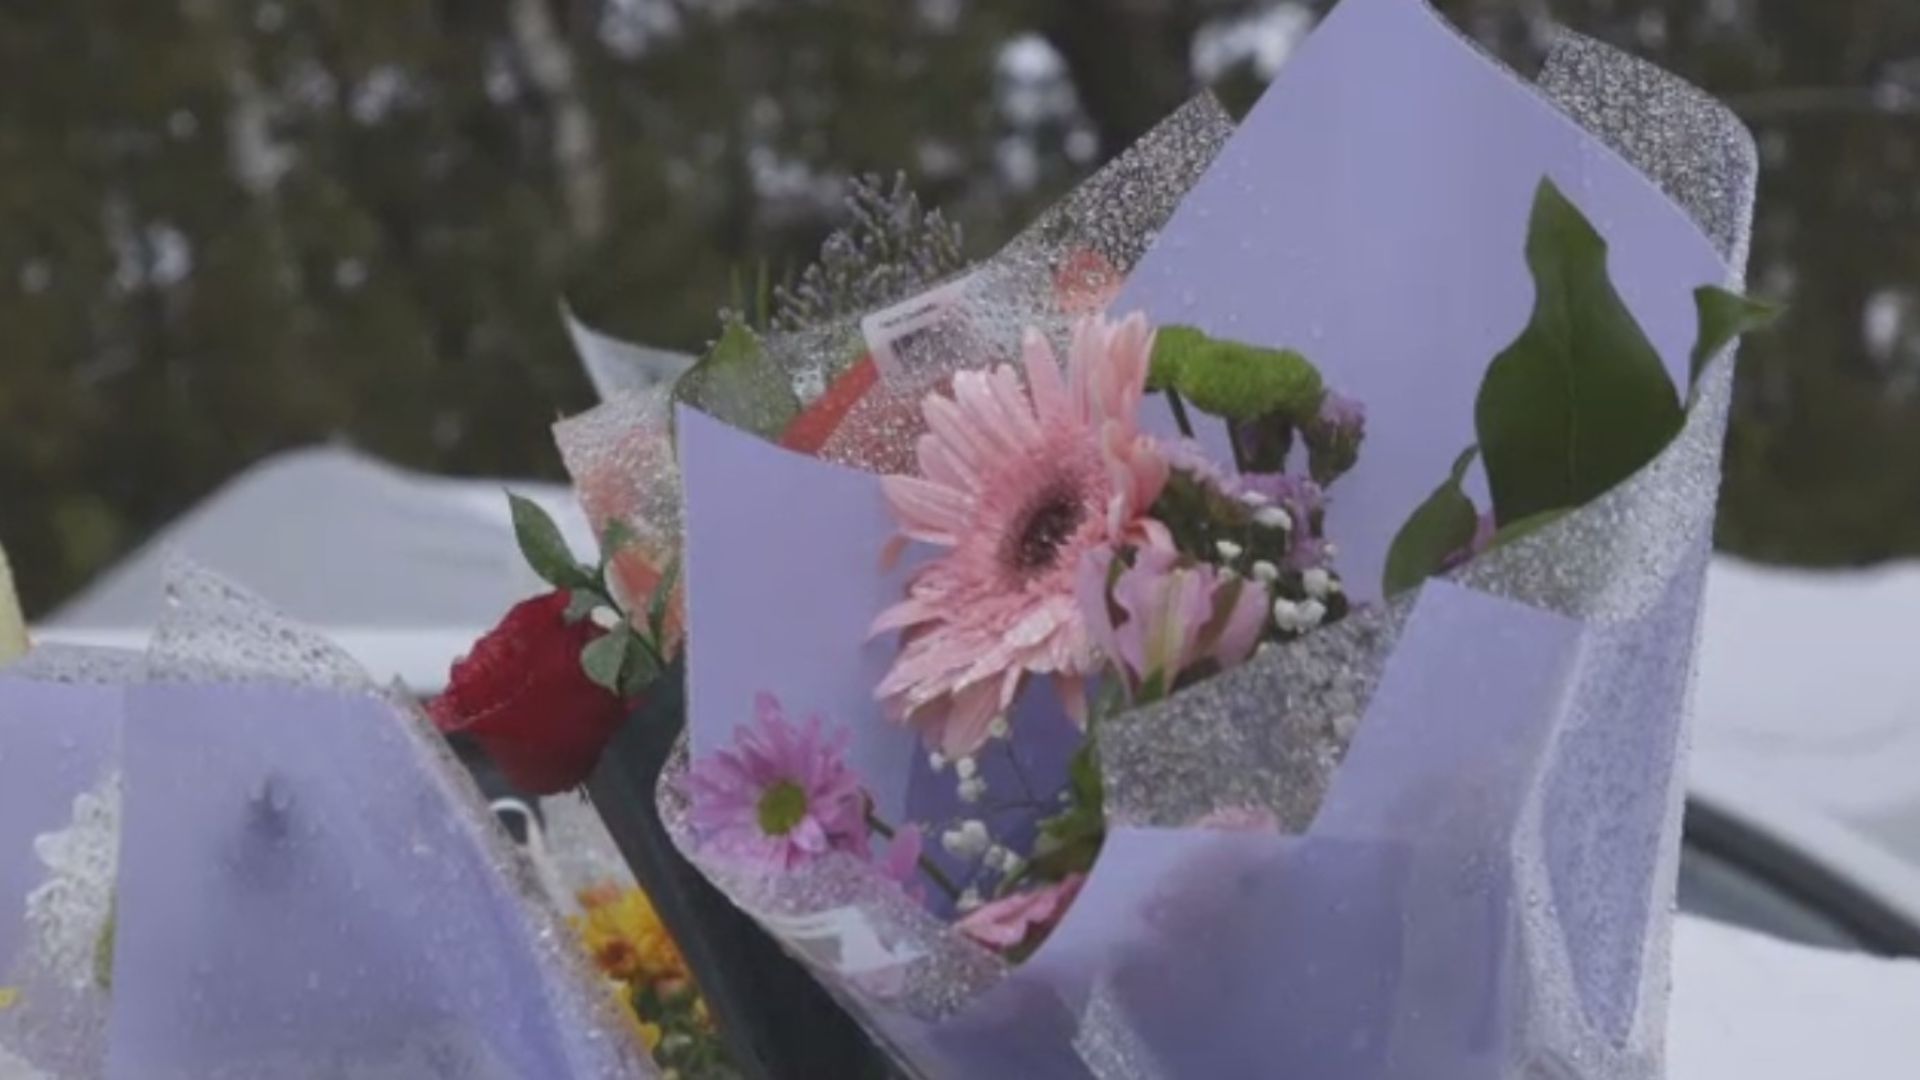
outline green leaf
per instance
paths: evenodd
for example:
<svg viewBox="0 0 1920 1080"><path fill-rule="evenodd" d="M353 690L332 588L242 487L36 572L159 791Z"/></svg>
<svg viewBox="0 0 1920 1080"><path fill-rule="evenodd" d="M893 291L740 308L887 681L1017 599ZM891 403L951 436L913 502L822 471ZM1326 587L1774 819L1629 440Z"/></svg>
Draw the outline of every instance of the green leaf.
<svg viewBox="0 0 1920 1080"><path fill-rule="evenodd" d="M660 676L662 669L658 654L636 634L628 633L623 635L626 641L619 684L615 692L624 700L630 700L637 697Z"/></svg>
<svg viewBox="0 0 1920 1080"><path fill-rule="evenodd" d="M618 696L622 691L622 674L628 652L628 641L632 634L630 628L622 626L589 642L583 649L581 655L582 668L592 682Z"/></svg>
<svg viewBox="0 0 1920 1080"><path fill-rule="evenodd" d="M1498 529L1489 544L1487 550L1493 550L1521 540L1571 513L1574 508L1563 508L1538 514Z"/></svg>
<svg viewBox="0 0 1920 1080"><path fill-rule="evenodd" d="M758 338L737 315L725 322L721 336L711 350L679 379L675 386L675 399L690 404L729 424L768 438L778 437L800 412L800 404L787 374L766 357Z"/></svg>
<svg viewBox="0 0 1920 1080"><path fill-rule="evenodd" d="M1199 409L1230 421L1250 421L1279 414L1301 421L1314 415L1325 392L1320 372L1297 351L1267 349L1236 342L1214 341L1210 346L1187 353L1179 364L1177 390Z"/></svg>
<svg viewBox="0 0 1920 1080"><path fill-rule="evenodd" d="M1466 473L1478 452L1478 447L1470 447L1457 458L1449 477L1413 512L1392 543L1387 557L1383 585L1384 594L1390 597L1418 586L1442 568L1448 558L1471 544L1478 525L1479 514L1462 489Z"/></svg>
<svg viewBox="0 0 1920 1080"><path fill-rule="evenodd" d="M1169 672L1155 671L1147 675L1134 695L1133 704L1140 705L1156 701L1166 696Z"/></svg>
<svg viewBox="0 0 1920 1080"><path fill-rule="evenodd" d="M1766 328L1779 317L1783 310L1780 306L1758 301L1715 287L1698 288L1695 295L1699 319L1699 336L1691 358L1691 378L1696 382L1707 364L1736 339L1750 332Z"/></svg>
<svg viewBox="0 0 1920 1080"><path fill-rule="evenodd" d="M512 493L508 493L515 536L521 551L529 566L544 580L558 588L594 588L596 584L593 575L576 561L554 521L543 509L530 500Z"/></svg>
<svg viewBox="0 0 1920 1080"><path fill-rule="evenodd" d="M1098 815L1103 811L1104 794L1097 753L1097 744L1090 739L1083 743L1070 762L1069 771L1070 790L1077 808Z"/></svg>
<svg viewBox="0 0 1920 1080"><path fill-rule="evenodd" d="M1543 181L1533 211L1526 255L1538 290L1532 320L1519 338L1491 363L1476 402L1475 420L1498 520L1518 521L1546 511L1583 505L1641 468L1672 440L1684 420L1680 400L1659 356L1616 293L1607 277L1607 246L1602 237L1550 181Z"/></svg>
<svg viewBox="0 0 1920 1080"><path fill-rule="evenodd" d="M575 624L586 618L597 608L605 604L605 600L597 591L576 588L570 591L569 602L562 617L569 626Z"/></svg>
<svg viewBox="0 0 1920 1080"><path fill-rule="evenodd" d="M1192 326L1172 325L1159 328L1156 333L1146 388L1150 392L1161 392L1177 387L1180 373L1188 356L1212 346L1212 338Z"/></svg>

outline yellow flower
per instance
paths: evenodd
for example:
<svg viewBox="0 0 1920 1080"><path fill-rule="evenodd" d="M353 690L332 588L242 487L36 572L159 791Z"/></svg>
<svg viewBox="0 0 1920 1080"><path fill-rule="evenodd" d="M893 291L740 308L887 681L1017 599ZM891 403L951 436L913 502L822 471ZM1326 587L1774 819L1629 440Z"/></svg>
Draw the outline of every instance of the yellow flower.
<svg viewBox="0 0 1920 1080"><path fill-rule="evenodd" d="M17 1004L21 992L15 987L0 987L0 1011L4 1011Z"/></svg>
<svg viewBox="0 0 1920 1080"><path fill-rule="evenodd" d="M607 982L608 989L617 1003L620 1014L634 1033L645 1045L650 1054L661 1039L660 1027L642 1018L638 1010L633 989L627 984L610 978Z"/></svg>
<svg viewBox="0 0 1920 1080"><path fill-rule="evenodd" d="M15 594L13 581L4 550L0 550L0 664L8 661L24 653L28 646L25 626Z"/></svg>
<svg viewBox="0 0 1920 1080"><path fill-rule="evenodd" d="M691 978L685 961L645 893L635 888L618 892L600 887L579 894L586 915L574 921L585 947L603 973L618 980L650 984L658 981Z"/></svg>

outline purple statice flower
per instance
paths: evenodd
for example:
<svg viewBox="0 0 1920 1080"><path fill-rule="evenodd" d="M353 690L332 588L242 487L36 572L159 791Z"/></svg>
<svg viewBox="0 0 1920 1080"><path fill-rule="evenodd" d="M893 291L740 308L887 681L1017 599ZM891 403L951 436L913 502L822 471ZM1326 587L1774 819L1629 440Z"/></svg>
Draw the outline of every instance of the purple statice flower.
<svg viewBox="0 0 1920 1080"><path fill-rule="evenodd" d="M1186 438L1157 440L1160 456L1171 470L1183 473L1218 491L1234 497L1240 494L1239 478L1217 463L1197 440Z"/></svg>
<svg viewBox="0 0 1920 1080"><path fill-rule="evenodd" d="M867 857L869 846L865 793L845 758L852 734L843 725L828 731L818 714L795 726L787 720L776 698L762 693L756 700L755 724L736 728L733 749L718 751L693 763L689 775L692 826L701 848L769 870L789 870L837 850Z"/></svg>
<svg viewBox="0 0 1920 1080"><path fill-rule="evenodd" d="M1314 523L1320 521L1327 504L1326 494L1321 485L1308 476L1290 473L1248 474L1237 479L1240 491L1260 495L1287 512L1294 523L1287 560L1287 569L1303 570L1326 565L1328 541L1317 533Z"/></svg>
<svg viewBox="0 0 1920 1080"><path fill-rule="evenodd" d="M1322 485L1329 485L1356 465L1366 429L1366 412L1363 403L1329 391L1323 399L1317 415L1303 427L1302 433L1309 452L1309 469L1313 478Z"/></svg>

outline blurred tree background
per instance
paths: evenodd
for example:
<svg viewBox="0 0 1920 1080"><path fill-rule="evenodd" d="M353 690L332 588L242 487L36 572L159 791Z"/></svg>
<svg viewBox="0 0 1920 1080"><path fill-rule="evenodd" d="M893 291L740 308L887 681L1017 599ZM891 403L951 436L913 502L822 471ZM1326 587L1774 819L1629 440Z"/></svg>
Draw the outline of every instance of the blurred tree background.
<svg viewBox="0 0 1920 1080"><path fill-rule="evenodd" d="M903 168L924 198L964 224L979 255L1202 85L1246 105L1327 3L1260 0L69 0L0 9L0 538L15 558L30 609L41 612L240 468L278 449L336 439L405 465L446 472L516 475L557 469L546 425L591 401L556 314L563 296L591 323L637 341L695 349L709 336L735 266L800 267L833 225L850 174ZM1920 551L1920 7L1912 0L1443 0L1440 7L1501 53L1524 56L1543 13L1648 57L1726 97L1758 132L1766 164L1752 286L1793 306L1789 320L1746 352L1731 442L1721 546L1766 560L1849 565Z"/></svg>

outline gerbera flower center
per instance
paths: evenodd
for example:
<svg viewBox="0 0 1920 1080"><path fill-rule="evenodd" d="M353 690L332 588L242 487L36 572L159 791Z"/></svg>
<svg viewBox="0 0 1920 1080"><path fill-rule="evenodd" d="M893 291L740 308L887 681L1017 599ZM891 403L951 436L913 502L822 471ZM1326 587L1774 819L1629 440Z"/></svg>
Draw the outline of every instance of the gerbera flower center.
<svg viewBox="0 0 1920 1080"><path fill-rule="evenodd" d="M1015 519L1002 548L1001 563L1021 575L1028 576L1052 569L1058 561L1061 550L1079 528L1085 517L1085 507L1072 487L1062 484L1047 488L1034 497Z"/></svg>
<svg viewBox="0 0 1920 1080"><path fill-rule="evenodd" d="M793 780L782 780L771 785L763 792L757 807L758 821L763 831L770 836L786 836L805 818L807 810L807 796L805 790Z"/></svg>

